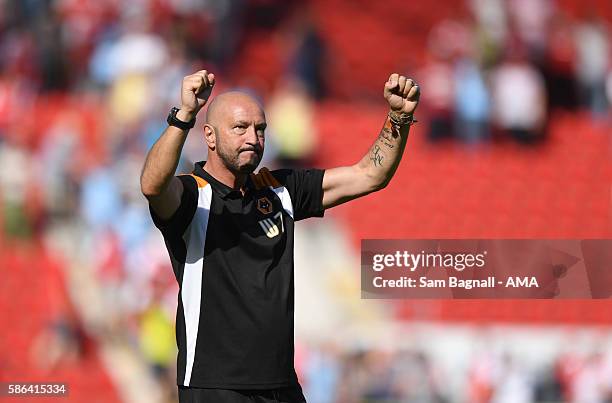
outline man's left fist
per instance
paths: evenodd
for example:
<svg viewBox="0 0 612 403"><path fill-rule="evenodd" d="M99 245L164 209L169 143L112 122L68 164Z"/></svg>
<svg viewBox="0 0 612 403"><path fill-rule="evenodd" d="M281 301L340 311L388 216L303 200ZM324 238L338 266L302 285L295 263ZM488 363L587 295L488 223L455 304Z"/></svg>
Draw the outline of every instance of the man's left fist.
<svg viewBox="0 0 612 403"><path fill-rule="evenodd" d="M385 84L384 91L384 96L388 103L392 111L412 115L416 109L419 101L420 91L418 84L411 79L409 79L396 73L392 73Z"/></svg>

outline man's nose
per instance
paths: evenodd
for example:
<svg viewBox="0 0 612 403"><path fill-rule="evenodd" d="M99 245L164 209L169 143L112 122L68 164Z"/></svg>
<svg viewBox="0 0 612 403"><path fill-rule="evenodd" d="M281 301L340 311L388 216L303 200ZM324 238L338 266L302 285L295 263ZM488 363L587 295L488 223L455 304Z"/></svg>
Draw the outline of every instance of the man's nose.
<svg viewBox="0 0 612 403"><path fill-rule="evenodd" d="M258 139L257 132L254 126L249 126L247 130L247 135L246 142L251 145L255 145L254 146L258 144Z"/></svg>

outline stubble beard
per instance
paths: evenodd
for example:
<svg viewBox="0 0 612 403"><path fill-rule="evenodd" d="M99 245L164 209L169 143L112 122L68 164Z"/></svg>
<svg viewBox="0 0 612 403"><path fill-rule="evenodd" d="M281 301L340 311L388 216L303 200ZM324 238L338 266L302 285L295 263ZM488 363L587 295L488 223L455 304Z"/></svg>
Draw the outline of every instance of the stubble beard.
<svg viewBox="0 0 612 403"><path fill-rule="evenodd" d="M257 155L253 162L246 163L241 165L240 160L240 152L233 155L228 154L221 148L217 148L217 152L221 160L225 166L230 171L235 174L241 173L242 174L249 174L255 171L261 160L259 153L256 153Z"/></svg>

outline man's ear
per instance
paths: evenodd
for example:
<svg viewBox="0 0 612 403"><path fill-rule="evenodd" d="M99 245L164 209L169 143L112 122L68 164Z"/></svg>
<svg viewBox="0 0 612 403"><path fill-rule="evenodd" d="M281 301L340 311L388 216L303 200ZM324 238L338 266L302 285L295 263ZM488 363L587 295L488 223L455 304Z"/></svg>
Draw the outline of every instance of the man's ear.
<svg viewBox="0 0 612 403"><path fill-rule="evenodd" d="M204 137L209 149L214 150L216 147L216 137L215 128L209 124L205 124L204 127Z"/></svg>

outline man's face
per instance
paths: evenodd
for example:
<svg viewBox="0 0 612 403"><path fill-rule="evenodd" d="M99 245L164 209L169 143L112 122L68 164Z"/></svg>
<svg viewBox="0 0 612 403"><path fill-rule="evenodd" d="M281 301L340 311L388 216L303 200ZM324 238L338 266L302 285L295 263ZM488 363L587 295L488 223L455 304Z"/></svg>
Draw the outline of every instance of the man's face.
<svg viewBox="0 0 612 403"><path fill-rule="evenodd" d="M265 130L266 126L265 115L257 103L247 99L239 99L227 106L217 127L216 136L216 152L227 168L234 173L251 173L256 169L262 159L265 143Z"/></svg>

